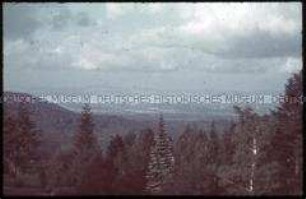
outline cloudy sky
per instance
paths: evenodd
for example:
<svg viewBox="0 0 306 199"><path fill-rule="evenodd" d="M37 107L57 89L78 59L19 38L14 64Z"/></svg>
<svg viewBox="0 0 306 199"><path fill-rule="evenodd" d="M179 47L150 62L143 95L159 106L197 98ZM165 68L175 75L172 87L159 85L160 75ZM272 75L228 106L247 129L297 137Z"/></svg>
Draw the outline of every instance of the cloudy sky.
<svg viewBox="0 0 306 199"><path fill-rule="evenodd" d="M105 90L148 90L175 90L184 91L197 90L204 91L208 90L223 91L233 90L250 91L282 91L287 78L302 67L302 57L301 53L302 43L302 3L66 3L62 4L50 3L36 4L6 3L4 7L3 29L4 33L4 90L30 92L53 91L101 92Z"/></svg>

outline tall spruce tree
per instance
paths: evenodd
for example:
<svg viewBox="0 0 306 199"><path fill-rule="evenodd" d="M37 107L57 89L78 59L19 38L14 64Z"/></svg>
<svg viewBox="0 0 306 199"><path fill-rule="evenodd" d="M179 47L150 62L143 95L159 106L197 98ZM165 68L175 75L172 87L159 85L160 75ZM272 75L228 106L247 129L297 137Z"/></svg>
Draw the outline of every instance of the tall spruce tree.
<svg viewBox="0 0 306 199"><path fill-rule="evenodd" d="M174 158L173 153L171 140L167 133L165 129L165 124L162 115L160 115L158 132L154 136L154 143L151 148L150 157L150 161L148 167L147 176L146 176L148 180L146 188L147 191L153 194L163 193L162 192L166 186L167 186L171 183L173 175L174 162Z"/></svg>
<svg viewBox="0 0 306 199"><path fill-rule="evenodd" d="M303 102L301 98L302 96L302 72L293 75L288 81L285 87L285 91L284 100L280 104L275 114L277 118L278 128L276 132L273 137L271 145L272 150L271 153L271 159L277 162L278 166L278 170L275 176L279 186L275 189L275 193L280 194L286 194L294 195L302 193L302 116Z"/></svg>
<svg viewBox="0 0 306 199"><path fill-rule="evenodd" d="M222 136L222 143L224 143L221 146L222 153L221 151L222 159L222 165L226 165L231 164L232 160L233 153L234 149L234 145L232 142L232 138L235 127L236 124L232 121L231 122L230 127L227 129L225 131Z"/></svg>
<svg viewBox="0 0 306 199"><path fill-rule="evenodd" d="M210 177L210 183L209 190L211 195L218 195L219 193L218 189L219 179L217 176L218 170L220 166L221 161L220 156L220 149L219 138L217 134L217 131L215 126L215 122L213 121L211 124L209 145L209 150L208 154L210 158L208 164L210 172L211 175L206 177Z"/></svg>
<svg viewBox="0 0 306 199"><path fill-rule="evenodd" d="M40 131L36 127L36 125L29 110L29 104L23 102L19 102L17 108L17 113L15 117L13 114L8 113L4 114L4 118L3 125L4 123L3 134L3 143L4 173L15 183L22 183L23 179L23 173L32 174L38 171L40 163L39 162L40 160L38 148L40 143L41 137ZM4 180L7 182L7 179Z"/></svg>
<svg viewBox="0 0 306 199"><path fill-rule="evenodd" d="M107 156L106 158L109 164L110 168L109 172L113 173L113 178L109 178L109 182L112 186L112 194L125 194L125 192L123 184L122 179L125 173L126 172L125 167L127 161L126 152L126 147L124 142L121 136L117 135L115 135L112 139L108 147L107 152Z"/></svg>
<svg viewBox="0 0 306 199"><path fill-rule="evenodd" d="M36 123L32 120L31 115L28 109L29 105L30 104L23 103L19 103L18 110L17 126L16 143L17 141L18 145L16 148L16 165L24 172L26 172L30 170L33 170L33 166L37 165L38 157L38 152L37 150L41 139L41 135L39 130L36 127Z"/></svg>
<svg viewBox="0 0 306 199"><path fill-rule="evenodd" d="M137 138L136 138L135 142L128 152L129 158L128 157L129 165L128 163L129 172L128 177L129 175L129 187L130 193L136 194L140 194L145 193L145 190L147 182L146 174L150 159L150 149L153 144L154 138L154 134L152 130L148 128L140 131ZM131 182L131 179L133 179L133 182Z"/></svg>
<svg viewBox="0 0 306 199"><path fill-rule="evenodd" d="M11 177L15 177L16 176L18 172L18 168L16 164L16 160L18 153L17 148L20 143L18 143L17 128L16 123L16 119L10 116L6 116L4 117L3 140L3 155L4 169L4 173Z"/></svg>
<svg viewBox="0 0 306 199"><path fill-rule="evenodd" d="M82 111L77 133L75 134L73 146L73 163L75 179L75 185L81 185L82 181L85 177L87 167L91 164L94 159L101 155L101 150L99 146L98 141L94 132L94 122L91 113L89 104L85 104Z"/></svg>

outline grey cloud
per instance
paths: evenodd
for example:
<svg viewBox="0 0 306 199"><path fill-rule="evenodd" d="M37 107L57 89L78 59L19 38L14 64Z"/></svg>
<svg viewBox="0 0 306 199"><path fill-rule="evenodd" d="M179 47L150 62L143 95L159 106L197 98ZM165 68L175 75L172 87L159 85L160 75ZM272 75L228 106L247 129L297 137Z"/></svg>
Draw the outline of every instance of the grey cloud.
<svg viewBox="0 0 306 199"><path fill-rule="evenodd" d="M244 37L233 37L227 40L225 44L228 48L226 50L222 50L216 53L220 56L230 58L256 58L273 57L277 57L292 56L297 57L301 56L302 41L302 37L301 33L298 33L290 35L283 34L271 35L269 32L257 31L252 34Z"/></svg>
<svg viewBox="0 0 306 199"><path fill-rule="evenodd" d="M137 57L137 56L133 57L138 60L131 65L136 66L134 70L139 69L137 70L145 72L152 71L159 71L159 72L183 70L188 71L196 71L210 73L217 73L238 74L236 73L245 74L257 74L264 73L270 70L271 68L279 70L279 68L287 59L283 57L265 58L241 58L231 59L218 56L211 54L204 53L200 50L192 48L173 47L167 49L161 48L157 51L164 52L163 63L158 60L154 62L146 61L141 56ZM164 68L160 65L162 64L169 67Z"/></svg>
<svg viewBox="0 0 306 199"><path fill-rule="evenodd" d="M53 28L57 30L61 30L67 26L72 16L71 11L65 7L63 9L59 9L57 13L52 17L52 24Z"/></svg>
<svg viewBox="0 0 306 199"><path fill-rule="evenodd" d="M125 89L136 87L161 88L177 89L210 88L224 90L231 88L250 90L263 87L278 88L287 77L288 72L284 72L279 69L286 65L288 57L300 57L301 47L301 34L272 34L258 30L243 37L238 34L225 32L224 37L220 40L207 37L196 37L179 31L178 26L182 21L180 17L169 12L156 14L129 13L125 16L112 21L107 19L98 9L94 14L89 14L89 9L83 9L81 3L77 9L61 4L55 4L39 9L35 6L6 6L4 12L4 36L14 40L4 41L4 56L5 88L20 88L30 90L38 85L47 90L53 87L64 87L77 85L79 87L95 84L96 89L107 87L121 87ZM91 68L83 67L87 62L95 67ZM288 16L295 16L294 10ZM31 36L30 43L27 37ZM254 78L251 83L250 78ZM13 41L18 38L22 39Z"/></svg>
<svg viewBox="0 0 306 199"><path fill-rule="evenodd" d="M42 24L42 22L35 16L37 11L35 7L24 4L5 4L4 7L3 12L4 10L3 17L3 29L4 37L11 40L14 39L23 38L27 38L31 36Z"/></svg>
<svg viewBox="0 0 306 199"><path fill-rule="evenodd" d="M88 15L88 13L84 12L81 12L77 13L77 18L76 16L77 21L76 23L80 26L82 26L87 27L91 25L95 25L95 22L90 19Z"/></svg>
<svg viewBox="0 0 306 199"><path fill-rule="evenodd" d="M57 14L53 16L52 21L52 25L55 30L62 30L69 27L70 26L75 26L74 28L78 27L77 26L82 27L87 27L96 25L96 22L92 19L89 16L87 12L80 12L74 13L67 8L63 9L59 9Z"/></svg>
<svg viewBox="0 0 306 199"><path fill-rule="evenodd" d="M281 66L286 62L286 57L251 58L247 57L231 59L218 56L212 54L208 54L196 49L185 47L187 48L178 47L168 48L156 47L155 52L161 52L162 56L160 59L154 60L149 60L137 51L142 51L148 54L152 54L153 52L145 48L141 49L133 49L129 51L120 50L112 51L112 54L116 54L119 60L126 60L125 62L119 65L113 65L109 63L110 67L102 70L106 72L115 71L124 71L148 73L154 72L155 73L169 73L182 70L184 71L195 72L195 71L208 73L213 75L218 73L223 74L261 74L275 70L279 71ZM102 69L105 64L101 64Z"/></svg>

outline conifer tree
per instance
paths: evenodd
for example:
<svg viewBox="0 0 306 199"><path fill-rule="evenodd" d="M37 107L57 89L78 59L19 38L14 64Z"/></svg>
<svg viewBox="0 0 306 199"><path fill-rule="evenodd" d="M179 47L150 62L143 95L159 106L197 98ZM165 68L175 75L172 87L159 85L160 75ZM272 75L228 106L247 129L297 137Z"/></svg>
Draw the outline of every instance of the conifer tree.
<svg viewBox="0 0 306 199"><path fill-rule="evenodd" d="M222 147L221 151L222 149L222 164L225 165L230 164L232 162L232 158L234 149L234 144L232 142L232 138L235 127L236 124L232 121L230 126L228 130L225 130L225 131L222 136L222 141L223 145L220 147Z"/></svg>
<svg viewBox="0 0 306 199"><path fill-rule="evenodd" d="M151 193L161 193L165 187L171 182L173 173L174 162L174 158L172 150L172 146L170 138L167 134L165 127L165 123L161 114L159 121L158 132L154 136L154 143L151 149L150 156L150 160L148 168L147 177L148 180L146 189Z"/></svg>
<svg viewBox="0 0 306 199"><path fill-rule="evenodd" d="M210 138L208 146L209 146L209 150L208 154L210 158L209 159L209 164L208 164L210 172L211 175L206 177L210 177L210 184L209 188L210 192L212 195L216 195L219 193L218 190L218 183L219 179L217 176L218 170L220 166L220 151L219 140L216 129L214 120L211 125L210 134Z"/></svg>
<svg viewBox="0 0 306 199"><path fill-rule="evenodd" d="M126 157L125 144L121 136L117 135L112 138L112 139L107 150L107 160L113 168L115 173L118 178L117 182L114 182L118 185L120 185L120 183L117 183L119 182L121 177L124 173L125 171ZM119 191L120 188L121 187L117 187Z"/></svg>
<svg viewBox="0 0 306 199"><path fill-rule="evenodd" d="M145 190L147 182L146 174L150 159L150 149L153 143L154 139L154 134L152 130L148 128L147 129L141 130L132 147L131 146L128 152L128 157L129 165L128 163L129 172L128 177L129 175L129 184L128 182L130 193L140 194L145 193ZM131 182L131 179L133 179L133 182Z"/></svg>
<svg viewBox="0 0 306 199"><path fill-rule="evenodd" d="M88 104L85 104L82 111L80 120L77 132L76 133L74 138L73 149L73 156L74 156L73 160L75 183L76 185L80 185L83 178L84 180L85 176L85 175L87 167L91 164L94 159L101 155L101 150L98 143L96 136L94 133L94 122L91 113L90 108Z"/></svg>
<svg viewBox="0 0 306 199"><path fill-rule="evenodd" d="M17 132L16 119L10 116L6 116L4 119L3 138L3 149L4 169L4 173L9 175L10 176L15 177L17 172L18 174L18 169L16 163L17 150L16 150L19 144L18 141Z"/></svg>
<svg viewBox="0 0 306 199"><path fill-rule="evenodd" d="M209 139L204 130L198 130L187 125L186 129L184 131L180 136L177 141L175 147L175 174L174 179L175 185L173 189L172 188L172 193L176 194L193 195L205 195L210 193L210 187L211 180L208 176L211 172L208 167L210 161L209 152Z"/></svg>
<svg viewBox="0 0 306 199"><path fill-rule="evenodd" d="M277 162L278 166L278 172L275 176L277 181L279 185L275 190L276 193L281 194L301 194L302 188L302 116L303 102L301 98L302 96L302 73L301 71L298 73L293 75L288 81L285 87L285 100L281 102L275 114L277 118L278 128L273 137L271 145L272 150L270 158Z"/></svg>
<svg viewBox="0 0 306 199"><path fill-rule="evenodd" d="M246 195L260 195L269 193L271 186L271 177L275 169L272 163L267 161L263 163L263 160L266 160L267 152L267 147L270 143L269 142L270 138L269 137L272 128L268 127L262 120L263 119L250 108L245 108L244 110L238 107L234 107L238 115L239 119L236 124L232 138L232 142L234 145L233 157L232 162L224 171L220 178L226 187L229 194Z"/></svg>
<svg viewBox="0 0 306 199"><path fill-rule="evenodd" d="M74 148L76 153L93 153L97 152L99 148L98 145L97 139L94 133L94 122L91 113L90 107L87 103L83 108L83 112L81 114L80 122L79 124L77 133L75 134L74 141Z"/></svg>
<svg viewBox="0 0 306 199"><path fill-rule="evenodd" d="M36 127L36 125L32 118L30 113L28 109L29 105L23 102L20 102L17 107L17 112L16 117L9 114L4 117L3 139L4 163L4 171L9 177L13 179L15 183L20 182L22 183L22 177L24 173L30 174L38 171L40 159L38 149L40 143L41 137L40 131Z"/></svg>
<svg viewBox="0 0 306 199"><path fill-rule="evenodd" d="M20 103L18 107L17 129L16 142L18 146L16 148L16 163L19 168L25 172L27 172L27 168L33 168L34 165L37 165L37 158L38 152L37 150L41 139L41 135L39 130L36 127L36 126L35 122L31 119L31 115L28 109L29 105L24 103Z"/></svg>

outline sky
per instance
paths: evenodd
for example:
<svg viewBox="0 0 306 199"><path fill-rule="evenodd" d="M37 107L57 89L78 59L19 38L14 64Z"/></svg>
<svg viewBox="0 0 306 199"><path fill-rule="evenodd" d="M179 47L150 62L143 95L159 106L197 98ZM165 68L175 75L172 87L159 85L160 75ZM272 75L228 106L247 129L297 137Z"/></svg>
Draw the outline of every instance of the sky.
<svg viewBox="0 0 306 199"><path fill-rule="evenodd" d="M234 90L251 92L255 91L276 92L282 91L287 80L292 74L302 68L302 3L289 3L60 3L4 3L3 12L3 22L4 90L34 93L33 92L65 91L76 92L135 91L135 90L152 91L160 90L167 91L229 91Z"/></svg>

